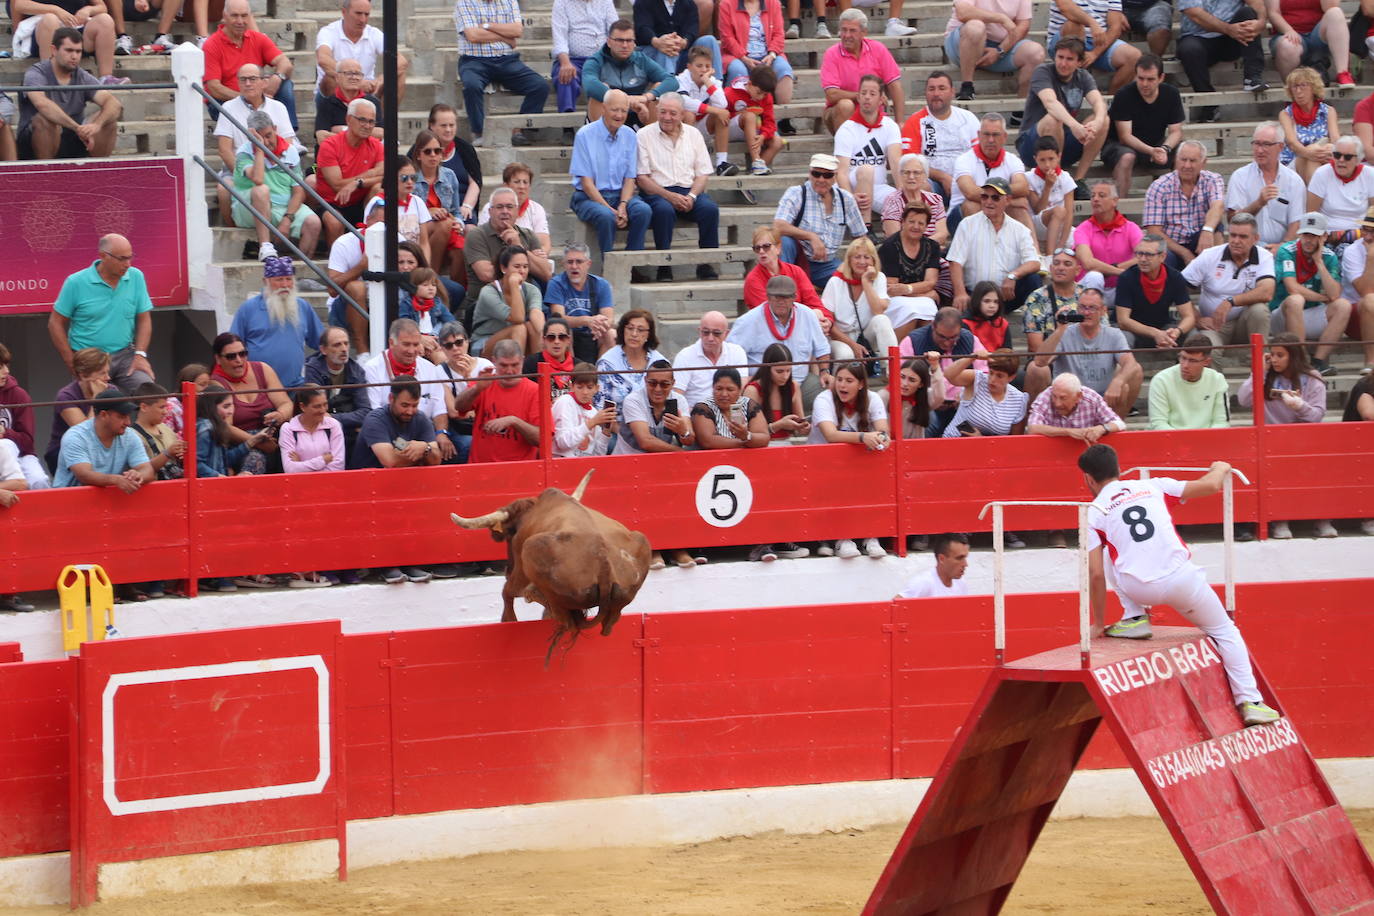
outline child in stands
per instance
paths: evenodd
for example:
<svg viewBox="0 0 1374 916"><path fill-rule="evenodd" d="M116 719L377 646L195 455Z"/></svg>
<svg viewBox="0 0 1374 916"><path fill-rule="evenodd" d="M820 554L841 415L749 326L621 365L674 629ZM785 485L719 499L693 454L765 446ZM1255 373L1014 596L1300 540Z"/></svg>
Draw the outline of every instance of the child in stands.
<svg viewBox="0 0 1374 916"><path fill-rule="evenodd" d="M778 134L773 112L774 102L773 94L777 85L775 73L768 67L757 67L747 76L736 79L725 91L728 110L731 116L729 140L744 140L751 173L755 175L771 175L771 163L785 145Z"/></svg>
<svg viewBox="0 0 1374 916"><path fill-rule="evenodd" d="M736 175L740 169L728 160L728 138L730 119L724 90L715 75L711 48L695 46L689 51L687 68L677 77L679 93L684 97L684 122L694 126L706 136L714 139L716 175Z"/></svg>
<svg viewBox="0 0 1374 916"><path fill-rule="evenodd" d="M1036 144L1034 168L1025 174L1030 188L1029 204L1033 215L1032 219L1042 255L1047 261L1054 251L1066 245L1072 227L1073 207L1072 193L1076 187L1076 181L1061 167L1061 154L1058 142L1052 137L1040 137Z"/></svg>

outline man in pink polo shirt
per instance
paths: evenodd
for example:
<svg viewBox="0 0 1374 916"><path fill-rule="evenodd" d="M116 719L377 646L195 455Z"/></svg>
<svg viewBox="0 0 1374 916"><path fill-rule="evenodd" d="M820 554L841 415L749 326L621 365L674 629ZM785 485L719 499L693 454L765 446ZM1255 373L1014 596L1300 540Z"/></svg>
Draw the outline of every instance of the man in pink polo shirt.
<svg viewBox="0 0 1374 916"><path fill-rule="evenodd" d="M206 40L203 46L205 65L204 79L206 92L222 103L241 95L237 74L246 63L274 71L263 78L262 91L265 96L281 102L286 109L294 132L299 130L292 77L293 65L289 56L278 48L266 34L251 28L252 16L248 0L227 0L219 29Z"/></svg>
<svg viewBox="0 0 1374 916"><path fill-rule="evenodd" d="M855 114L860 80L865 74L876 74L882 81L891 106L890 114L900 125L904 120L904 99L900 70L890 51L882 44L866 37L868 17L861 9L851 7L839 16L840 42L827 50L823 56L820 74L827 107L823 119L826 129L832 134Z"/></svg>
<svg viewBox="0 0 1374 916"><path fill-rule="evenodd" d="M1090 217L1075 228L1073 238L1076 254L1084 272L1099 272L1105 280L1104 297L1108 305L1114 305L1117 280L1121 273L1135 264L1134 248L1143 236L1141 227L1124 216L1118 209L1119 199L1115 183L1107 179L1102 179L1092 184L1090 200Z"/></svg>

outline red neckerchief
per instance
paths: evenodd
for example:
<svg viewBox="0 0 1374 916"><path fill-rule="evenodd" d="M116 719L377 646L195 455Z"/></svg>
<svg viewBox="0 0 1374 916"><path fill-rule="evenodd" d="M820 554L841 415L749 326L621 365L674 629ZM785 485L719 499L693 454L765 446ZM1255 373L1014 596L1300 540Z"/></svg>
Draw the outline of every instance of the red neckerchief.
<svg viewBox="0 0 1374 916"><path fill-rule="evenodd" d="M851 287L858 287L862 285L862 279L852 279L846 275L842 270L836 270L833 276L841 279Z"/></svg>
<svg viewBox="0 0 1374 916"><path fill-rule="evenodd" d="M412 195L408 194L398 200L397 204L398 212L402 213L407 210L411 199ZM385 203L385 197L384 192L379 192L376 197Z"/></svg>
<svg viewBox="0 0 1374 916"><path fill-rule="evenodd" d="M456 147L456 140L450 142L443 152L442 156L443 161L447 161L451 158Z"/></svg>
<svg viewBox="0 0 1374 916"><path fill-rule="evenodd" d="M1320 100L1314 100L1312 107L1307 110L1302 109L1295 101L1290 106L1293 119L1296 125L1301 126L1309 126L1315 123L1322 104Z"/></svg>
<svg viewBox="0 0 1374 916"><path fill-rule="evenodd" d="M280 135L277 135L276 142L273 152L279 159L283 153L289 149L291 145L290 142Z"/></svg>
<svg viewBox="0 0 1374 916"><path fill-rule="evenodd" d="M567 389L571 387L572 380L571 373L574 367L574 355L571 348L562 360L557 360L546 350L541 353L543 361L553 369L562 374L556 374L551 377L551 384L557 389Z"/></svg>
<svg viewBox="0 0 1374 916"><path fill-rule="evenodd" d="M762 307L765 314L765 318L771 333L778 340L787 340L795 328L797 321L797 314L795 306L794 307L785 332L781 332L771 309L766 302Z"/></svg>
<svg viewBox="0 0 1374 916"><path fill-rule="evenodd" d="M524 203L519 206L517 213L517 219L523 217L532 202L532 198L527 198Z"/></svg>
<svg viewBox="0 0 1374 916"><path fill-rule="evenodd" d="M1125 226L1127 221L1123 214L1117 209L1114 218L1105 223L1099 222L1095 216L1091 217L1094 224L1103 232L1110 232L1121 228Z"/></svg>
<svg viewBox="0 0 1374 916"><path fill-rule="evenodd" d="M248 360L244 360L244 369L243 374L236 378L231 376L224 370L222 366L217 365L211 375L218 375L228 381L235 384L239 384L246 381L251 370L251 366Z"/></svg>
<svg viewBox="0 0 1374 916"><path fill-rule="evenodd" d="M865 120L859 108L856 106L854 113L850 120L860 124L870 130L877 130L881 125L884 118L884 110L880 107L878 112L876 121L871 123Z"/></svg>
<svg viewBox="0 0 1374 916"><path fill-rule="evenodd" d="M1162 265L1154 278L1148 277L1144 271L1140 271L1140 281L1143 292L1148 302L1153 303L1158 302L1163 295L1167 279L1167 271Z"/></svg>
<svg viewBox="0 0 1374 916"><path fill-rule="evenodd" d="M434 298L424 299L417 297L412 297L412 304L415 310L422 315L428 313L434 306L436 300Z"/></svg>
<svg viewBox="0 0 1374 916"><path fill-rule="evenodd" d="M346 96L341 88L336 87L335 96L339 101L343 102L346 106L352 101L365 95L365 92L360 89L358 93L351 98Z"/></svg>
<svg viewBox="0 0 1374 916"><path fill-rule="evenodd" d="M1357 165L1349 178L1344 178L1333 168L1333 172L1342 183L1349 183L1359 177L1363 169L1363 162Z"/></svg>
<svg viewBox="0 0 1374 916"><path fill-rule="evenodd" d="M1309 257L1303 249L1300 242L1295 246L1295 277L1300 284L1305 284L1316 274L1318 265L1317 260Z"/></svg>
<svg viewBox="0 0 1374 916"><path fill-rule="evenodd" d="M414 362L408 365L404 365L397 362L390 348L386 348L385 355L388 363L390 374L393 379L401 375L416 377L416 363Z"/></svg>
<svg viewBox="0 0 1374 916"><path fill-rule="evenodd" d="M981 148L980 143L975 142L972 146L972 150L974 154L985 166L989 170L997 168L1001 166L1005 160L1006 154L1005 147L1000 151L996 159L989 159Z"/></svg>
<svg viewBox="0 0 1374 916"><path fill-rule="evenodd" d="M1033 170L1034 174L1040 178L1045 182L1049 184L1049 176L1044 173L1037 165ZM1057 183L1058 174L1062 174L1062 170L1056 172L1055 179Z"/></svg>

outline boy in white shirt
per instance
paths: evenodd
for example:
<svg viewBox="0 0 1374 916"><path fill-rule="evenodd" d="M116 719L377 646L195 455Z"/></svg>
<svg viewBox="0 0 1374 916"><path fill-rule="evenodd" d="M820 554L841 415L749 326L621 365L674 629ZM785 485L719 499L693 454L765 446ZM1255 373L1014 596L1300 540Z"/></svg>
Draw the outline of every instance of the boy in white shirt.
<svg viewBox="0 0 1374 916"><path fill-rule="evenodd" d="M1087 448L1076 461L1093 498L1088 510L1089 590L1095 619L1101 619L1106 600L1104 547L1110 549L1116 592L1123 606L1123 619L1105 628L1105 636L1130 639L1148 639L1153 635L1147 607L1168 604L1213 640L1225 670L1243 723L1247 726L1274 722L1281 716L1261 700L1244 639L1175 530L1166 498L1189 499L1214 495L1221 491L1232 466L1222 461L1213 462L1205 476L1187 482L1169 478L1121 481L1117 452L1100 442Z"/></svg>
<svg viewBox="0 0 1374 916"><path fill-rule="evenodd" d="M560 396L552 404L552 414L554 423L553 452L555 457L575 457L605 454L609 439L608 430L616 418L616 406L609 403L598 410L594 402L599 389L595 365L581 361L574 366L570 391Z"/></svg>
<svg viewBox="0 0 1374 916"><path fill-rule="evenodd" d="M728 160L728 131L730 120L725 94L719 81L715 78L712 51L705 46L694 46L689 53L687 68L677 77L678 91L684 98L684 122L695 126L704 136L714 140L716 175L735 175L740 170Z"/></svg>
<svg viewBox="0 0 1374 916"><path fill-rule="evenodd" d="M1035 152L1035 168L1025 173L1030 189L1029 200L1033 224L1043 257L1048 261L1053 252L1066 245L1072 228L1074 179L1062 169L1059 143L1052 137L1039 137Z"/></svg>
<svg viewBox="0 0 1374 916"><path fill-rule="evenodd" d="M936 537L933 546L936 560L934 568L912 579L895 597L907 598L950 597L968 595L968 586L962 579L967 568L970 549L968 536L964 534L948 533Z"/></svg>

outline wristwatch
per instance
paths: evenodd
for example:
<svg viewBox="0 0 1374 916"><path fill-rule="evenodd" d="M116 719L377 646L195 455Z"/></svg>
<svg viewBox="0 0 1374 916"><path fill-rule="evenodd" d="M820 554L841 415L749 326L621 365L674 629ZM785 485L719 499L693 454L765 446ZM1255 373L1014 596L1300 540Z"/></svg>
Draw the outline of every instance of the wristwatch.
<svg viewBox="0 0 1374 916"><path fill-rule="evenodd" d="M147 359L148 355L146 351L139 349L134 349L134 355Z"/></svg>
<svg viewBox="0 0 1374 916"><path fill-rule="evenodd" d="M1014 272L1009 272L1005 275L1007 280L1016 281L1017 277Z"/></svg>

